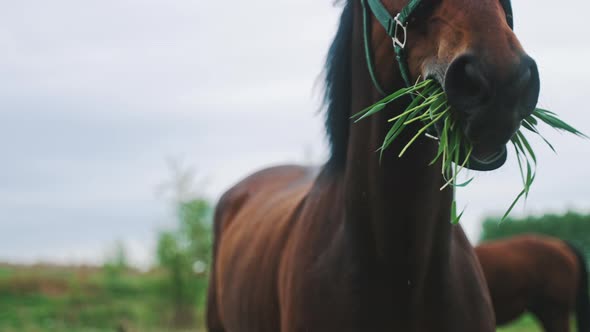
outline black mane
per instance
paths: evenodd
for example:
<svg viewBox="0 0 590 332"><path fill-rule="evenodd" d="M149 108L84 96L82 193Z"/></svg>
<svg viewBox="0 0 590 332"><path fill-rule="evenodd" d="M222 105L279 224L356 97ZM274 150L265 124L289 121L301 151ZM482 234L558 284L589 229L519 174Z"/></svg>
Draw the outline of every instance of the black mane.
<svg viewBox="0 0 590 332"><path fill-rule="evenodd" d="M325 125L331 149L331 156L328 164L336 167L345 165L346 160L350 121L351 89L351 57L353 26L353 1L347 0L342 13L338 30L329 50L324 68L325 74L325 86L324 103L326 106L326 114Z"/></svg>

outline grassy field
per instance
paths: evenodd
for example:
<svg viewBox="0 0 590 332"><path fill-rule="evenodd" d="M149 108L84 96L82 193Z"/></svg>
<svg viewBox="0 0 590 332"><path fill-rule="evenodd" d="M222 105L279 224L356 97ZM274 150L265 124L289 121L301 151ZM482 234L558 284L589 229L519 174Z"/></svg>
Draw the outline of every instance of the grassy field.
<svg viewBox="0 0 590 332"><path fill-rule="evenodd" d="M203 303L197 308L192 308L195 318L194 322L181 329L173 324L174 310L168 295L167 280L162 272L155 271L146 273L128 270L115 275L101 268L87 267L33 266L28 267L5 265L0 265L0 332L39 332L43 331L78 332L95 332L124 331L128 332L193 331L204 332L202 314ZM531 317L527 316L507 327L497 330L503 332L532 332L541 330Z"/></svg>
<svg viewBox="0 0 590 332"><path fill-rule="evenodd" d="M128 270L115 275L100 268L88 267L73 268L69 267L45 266L22 267L6 265L0 265L0 331L5 332L62 331L66 332L147 331L202 331L202 311L195 308L188 308L194 316L191 323L183 322L184 329L174 329L178 324L174 319L174 312L167 288L167 278L160 272L141 273Z"/></svg>
<svg viewBox="0 0 590 332"><path fill-rule="evenodd" d="M541 332L543 331L539 324L535 321L533 317L527 315L511 324L501 328L498 328L497 332Z"/></svg>

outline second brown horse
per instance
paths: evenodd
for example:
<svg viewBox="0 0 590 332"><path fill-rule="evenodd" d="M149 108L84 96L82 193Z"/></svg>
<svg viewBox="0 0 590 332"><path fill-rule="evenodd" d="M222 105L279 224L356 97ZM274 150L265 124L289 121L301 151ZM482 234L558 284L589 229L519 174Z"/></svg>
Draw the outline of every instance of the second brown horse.
<svg viewBox="0 0 590 332"><path fill-rule="evenodd" d="M577 248L564 241L546 236L527 235L484 243L475 248L488 283L498 325L504 325L514 320L527 311L533 314L539 321L547 332L570 332L570 313L576 312L578 332L590 332L590 302L588 290L588 277L585 257Z"/></svg>

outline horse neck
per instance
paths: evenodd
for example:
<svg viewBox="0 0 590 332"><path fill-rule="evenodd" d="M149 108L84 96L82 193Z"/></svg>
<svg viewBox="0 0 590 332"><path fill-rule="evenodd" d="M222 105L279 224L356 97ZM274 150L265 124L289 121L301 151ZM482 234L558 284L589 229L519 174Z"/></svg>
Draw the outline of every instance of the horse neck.
<svg viewBox="0 0 590 332"><path fill-rule="evenodd" d="M439 164L429 166L436 153L437 147L436 142L424 137L417 140L402 158L397 155L417 130L409 127L387 150L381 159L376 151L381 145L388 129L387 119L403 110L407 104L401 102L391 104L387 109L369 118L350 125L348 146L343 185L347 225L360 241L364 258L395 274L401 266L406 265L407 276L398 275L405 283L425 278L427 270L432 271L434 262L440 266L448 257L451 234L450 213L452 190L439 190L444 183ZM380 97L374 88L368 72L363 47L361 16L360 8L356 8L352 53L352 113L376 102ZM377 63L379 73L398 73L392 55L386 63ZM403 80L396 74L397 78L384 79L392 89L403 88Z"/></svg>

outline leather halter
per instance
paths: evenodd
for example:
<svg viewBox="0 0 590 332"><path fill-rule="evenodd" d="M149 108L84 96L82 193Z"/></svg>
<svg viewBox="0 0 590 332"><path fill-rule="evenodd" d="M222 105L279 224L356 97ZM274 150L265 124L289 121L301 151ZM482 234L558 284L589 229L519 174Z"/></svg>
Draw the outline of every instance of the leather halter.
<svg viewBox="0 0 590 332"><path fill-rule="evenodd" d="M381 2L381 0L361 0L363 11L364 41L365 53L369 71L372 80L376 88L382 95L386 95L385 91L379 83L376 77L372 54L370 39L370 31L369 10L385 29L386 33L392 38L397 61L399 66L401 75L407 87L412 85L406 54L407 34L408 24L419 8L423 5L422 0L409 0L407 5L398 13L393 17ZM513 20L511 0L499 0L505 12L508 24L513 30Z"/></svg>
<svg viewBox="0 0 590 332"><path fill-rule="evenodd" d="M407 4L400 12L393 17L380 0L360 0L363 8L364 46L366 59L370 76L377 91L382 95L386 95L385 91L379 83L375 71L370 39L370 22L369 17L371 12L385 29L387 33L392 39L397 61L400 69L400 73L407 87L412 85L406 54L407 34L408 25L415 14L423 4L421 0L409 0ZM505 162L507 158L507 151L505 146L499 153L486 160L481 160L471 157L467 167L473 170L482 171L487 171L494 170L502 166ZM514 29L512 8L510 0L499 0L505 12L507 22L511 29Z"/></svg>

